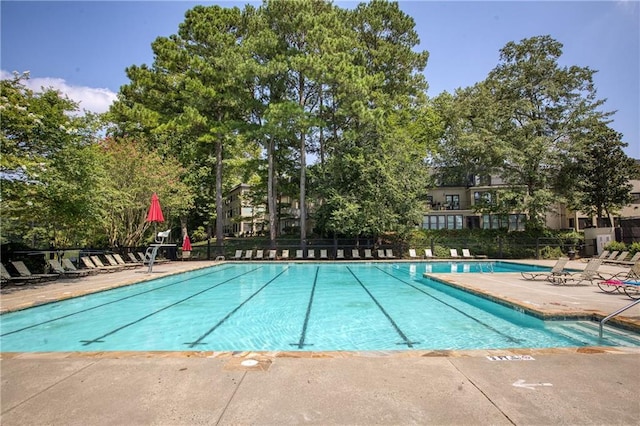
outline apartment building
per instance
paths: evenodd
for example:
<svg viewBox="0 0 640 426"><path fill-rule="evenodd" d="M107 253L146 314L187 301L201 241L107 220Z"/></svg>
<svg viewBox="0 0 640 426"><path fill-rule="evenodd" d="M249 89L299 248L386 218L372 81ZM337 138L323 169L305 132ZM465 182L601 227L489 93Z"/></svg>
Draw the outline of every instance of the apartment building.
<svg viewBox="0 0 640 426"><path fill-rule="evenodd" d="M477 213L474 207L480 203L491 202L493 197L500 197L500 191L509 188L498 176L474 176L465 178L465 185L439 184L428 193L421 227L425 229L493 229L506 228L513 231L524 230L525 214L513 213L506 216ZM254 235L268 231L268 221L265 204L254 206L249 195L250 185L242 183L233 188L224 199L225 206L224 231L227 236L241 236ZM595 220L580 212L572 211L560 202L550 206L546 215L546 225L551 229L569 229L582 230L596 225ZM279 231L281 235L298 233L300 211L298 201L282 196L279 202ZM633 201L618 212L615 218L640 220L640 179L629 182L633 185L632 193Z"/></svg>
<svg viewBox="0 0 640 426"><path fill-rule="evenodd" d="M254 205L251 195L251 189L250 185L243 183L231 189L224 197L224 208L223 231L226 236L232 236L236 237L257 235L268 231L269 227L267 213L266 204ZM291 233L296 232L300 222L300 216L299 201L286 196L280 196L278 202L278 214L279 234L284 235Z"/></svg>
<svg viewBox="0 0 640 426"><path fill-rule="evenodd" d="M491 176L484 177L474 176L467 179L465 185L452 185L440 184L435 188L429 191L421 228L428 229L452 229L475 228L490 229L507 228L511 230L523 230L526 215L514 213L504 216L477 213L474 208L476 204L484 202L491 202L492 197L499 197L501 188L506 190L507 186L499 177ZM580 230L596 225L595 220L581 212L569 210L563 203L557 203L549 206L546 216L546 226L551 229L571 229ZM633 189L631 193L633 201L618 212L615 218L626 219L640 219L640 180L632 180Z"/></svg>

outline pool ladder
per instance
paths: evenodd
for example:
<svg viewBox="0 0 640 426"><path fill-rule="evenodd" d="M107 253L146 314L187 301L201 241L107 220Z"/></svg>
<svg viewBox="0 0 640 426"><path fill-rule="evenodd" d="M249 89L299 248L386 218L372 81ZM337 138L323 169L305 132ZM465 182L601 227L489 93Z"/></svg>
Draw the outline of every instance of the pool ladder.
<svg viewBox="0 0 640 426"><path fill-rule="evenodd" d="M618 310L610 314L600 321L599 330L599 338L603 338L603 329L604 325L608 320L634 306L640 303L640 299L636 300L633 301L633 302Z"/></svg>
<svg viewBox="0 0 640 426"><path fill-rule="evenodd" d="M148 273L152 273L153 264L157 255L159 247L159 245L152 245L146 249L145 256L148 260Z"/></svg>
<svg viewBox="0 0 640 426"><path fill-rule="evenodd" d="M483 273L487 272L488 273L494 273L493 263L491 262L489 262L485 264L481 262L479 265L480 265L480 272ZM483 266L484 264L486 267L486 272Z"/></svg>

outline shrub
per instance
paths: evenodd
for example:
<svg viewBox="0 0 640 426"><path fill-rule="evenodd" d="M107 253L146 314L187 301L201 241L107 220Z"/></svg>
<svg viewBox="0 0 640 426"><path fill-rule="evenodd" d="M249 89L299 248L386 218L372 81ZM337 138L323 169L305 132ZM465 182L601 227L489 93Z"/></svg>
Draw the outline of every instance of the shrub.
<svg viewBox="0 0 640 426"><path fill-rule="evenodd" d="M552 247L546 246L540 249L540 257L543 259L556 259L563 256L563 254L562 250L558 247Z"/></svg>
<svg viewBox="0 0 640 426"><path fill-rule="evenodd" d="M626 247L625 243L621 242L613 241L604 246L605 251L606 250L613 251L625 251Z"/></svg>

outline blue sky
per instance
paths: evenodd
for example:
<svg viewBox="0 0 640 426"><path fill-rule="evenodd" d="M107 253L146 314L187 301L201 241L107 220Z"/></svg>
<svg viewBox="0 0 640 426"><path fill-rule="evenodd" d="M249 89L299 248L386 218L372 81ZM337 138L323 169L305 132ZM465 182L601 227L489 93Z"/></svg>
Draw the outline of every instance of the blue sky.
<svg viewBox="0 0 640 426"><path fill-rule="evenodd" d="M611 127L624 134L628 155L640 160L640 2L633 0L611 1L536 1L400 1L400 8L414 18L421 41L419 49L431 52L425 73L429 86L430 96L468 86L484 79L499 61L499 51L506 43L538 35L549 35L564 45L561 65L587 66L597 71L595 82L599 98L606 98L605 110L617 110ZM4 79L14 71L30 71L30 84L35 88L53 86L81 103L81 107L98 112L106 110L121 85L128 83L124 68L134 64L151 64L153 60L150 44L156 37L174 34L183 19L185 11L198 4L214 4L214 2L166 1L32 1L2 0L0 4L1 30L0 68ZM217 1L224 6L243 6L246 2ZM342 7L354 7L358 2L335 2Z"/></svg>

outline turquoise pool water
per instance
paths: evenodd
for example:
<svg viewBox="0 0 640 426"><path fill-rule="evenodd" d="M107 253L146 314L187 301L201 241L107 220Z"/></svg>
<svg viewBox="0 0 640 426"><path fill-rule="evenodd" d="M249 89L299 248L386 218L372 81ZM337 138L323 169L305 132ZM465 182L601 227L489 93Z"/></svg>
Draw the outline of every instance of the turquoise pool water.
<svg viewBox="0 0 640 426"><path fill-rule="evenodd" d="M318 263L302 264L273 262L269 263L231 263L2 315L0 319L0 343L2 351L38 352L43 351L174 351L207 350L211 351L274 350L298 351L439 349L528 348L626 344L618 339L599 340L579 322L546 322L422 277L426 269L443 268L442 272L475 270L474 262L442 263ZM523 266L507 263L494 263L493 272L512 270Z"/></svg>

